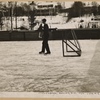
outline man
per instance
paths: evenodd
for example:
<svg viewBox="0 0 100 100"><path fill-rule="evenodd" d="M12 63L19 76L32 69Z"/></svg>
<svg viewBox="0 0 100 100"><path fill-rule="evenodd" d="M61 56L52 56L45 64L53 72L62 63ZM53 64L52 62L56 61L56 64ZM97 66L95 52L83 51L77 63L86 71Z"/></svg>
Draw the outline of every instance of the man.
<svg viewBox="0 0 100 100"><path fill-rule="evenodd" d="M49 37L49 28L47 24L46 23L46 19L42 19L42 23L39 28L38 30L40 30L38 31L42 33L42 40L43 38L42 46L42 50L38 53L40 54L46 54L44 55L49 54L51 54L49 47L48 41ZM45 49L47 52L45 53Z"/></svg>
<svg viewBox="0 0 100 100"><path fill-rule="evenodd" d="M29 27L28 22L27 24L24 18L22 19L21 20L20 27L14 28L15 29L25 30L29 30Z"/></svg>

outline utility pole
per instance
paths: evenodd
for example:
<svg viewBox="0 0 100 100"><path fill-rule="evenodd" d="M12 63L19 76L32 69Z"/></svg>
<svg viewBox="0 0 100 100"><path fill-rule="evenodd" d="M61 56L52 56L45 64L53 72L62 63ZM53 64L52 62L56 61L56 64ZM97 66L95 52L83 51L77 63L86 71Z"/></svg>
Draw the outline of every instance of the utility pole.
<svg viewBox="0 0 100 100"><path fill-rule="evenodd" d="M15 18L16 18L15 22L16 24L16 28L17 30L17 2L15 2L15 4L16 14Z"/></svg>

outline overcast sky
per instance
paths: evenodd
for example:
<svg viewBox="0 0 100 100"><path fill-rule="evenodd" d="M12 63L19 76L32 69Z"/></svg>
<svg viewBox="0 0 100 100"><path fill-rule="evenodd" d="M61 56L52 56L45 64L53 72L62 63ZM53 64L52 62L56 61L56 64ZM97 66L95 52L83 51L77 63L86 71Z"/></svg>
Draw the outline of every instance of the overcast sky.
<svg viewBox="0 0 100 100"><path fill-rule="evenodd" d="M60 1L60 3L64 6L62 7L69 8L73 5L73 3L76 1ZM46 4L46 2L51 3L51 2L55 4L58 2L55 1L35 1L36 4ZM20 1L16 4L20 4L18 5L25 3L29 4L30 3L33 1ZM93 1L81 1L89 6L91 6L91 4ZM96 1L99 5L100 5L100 1ZM2 3L6 3L8 2L4 2ZM89 3L90 5L88 5Z"/></svg>

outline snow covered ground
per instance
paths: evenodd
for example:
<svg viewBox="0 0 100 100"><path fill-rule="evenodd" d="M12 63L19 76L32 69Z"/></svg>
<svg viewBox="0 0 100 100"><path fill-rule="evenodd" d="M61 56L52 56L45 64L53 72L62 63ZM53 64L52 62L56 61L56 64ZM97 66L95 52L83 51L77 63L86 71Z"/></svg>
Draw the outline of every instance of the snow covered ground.
<svg viewBox="0 0 100 100"><path fill-rule="evenodd" d="M79 40L82 50L82 56L80 57L63 57L62 54L61 41L49 41L49 43L51 50L51 55L47 55L47 56L38 54L41 48L41 41L27 41L19 42L21 41L9 42L0 42L0 92L36 92L45 93L43 92L50 93L55 93L57 92L62 93L77 92L75 93L88 92L100 92L100 78L99 80L100 72L99 68L100 64L100 58L99 60L100 54L100 41L98 40Z"/></svg>
<svg viewBox="0 0 100 100"><path fill-rule="evenodd" d="M100 22L98 21L94 21L90 20L94 17L92 16L85 16L81 17L73 18L70 20L68 21L70 22L66 22L67 20L67 16L61 15L58 15L54 16L34 16L36 17L35 22L37 22L36 26L32 29L37 30L39 26L39 23L40 25L42 19L45 18L46 18L48 24L50 28L66 29L71 28L79 28L80 26L80 25L84 28L92 28L92 25L95 24L96 24L97 28L100 28ZM28 16L20 16L22 17L17 17L17 23L17 27L23 26L30 30L31 30L30 23L28 19ZM10 17L8 18L3 18L3 23L4 25L2 26L2 30L11 30L11 19ZM14 16L13 19L13 29L16 28L16 19ZM80 21L82 20L84 20L81 24ZM24 18L24 22L23 20Z"/></svg>

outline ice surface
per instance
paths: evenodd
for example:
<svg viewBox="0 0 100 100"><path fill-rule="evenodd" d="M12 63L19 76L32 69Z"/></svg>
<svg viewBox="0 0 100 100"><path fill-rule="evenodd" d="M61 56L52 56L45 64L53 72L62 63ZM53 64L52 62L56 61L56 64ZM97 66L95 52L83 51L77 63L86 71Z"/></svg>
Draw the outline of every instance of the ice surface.
<svg viewBox="0 0 100 100"><path fill-rule="evenodd" d="M0 92L48 92L46 93L53 92L65 93L72 92L89 92L93 91L93 89L91 90L88 86L93 87L90 85L89 84L95 81L92 81L97 79L95 78L91 80L91 76L90 72L93 72L92 73L92 76L97 74L94 71L98 69L90 66L96 66L94 65L98 63L91 64L96 61L94 61L94 56L96 52L97 44L98 42L99 44L99 40L79 40L80 44L82 48L82 56L80 57L72 57L66 58L68 57L63 57L62 54L61 41L49 41L49 43L51 51L51 55L46 55L48 56L43 55L39 55L38 53L41 49L41 42L43 41L36 41L10 42L0 42ZM95 87L95 88L94 92L98 90L99 92L98 88ZM91 69L92 67L92 71L91 71Z"/></svg>

